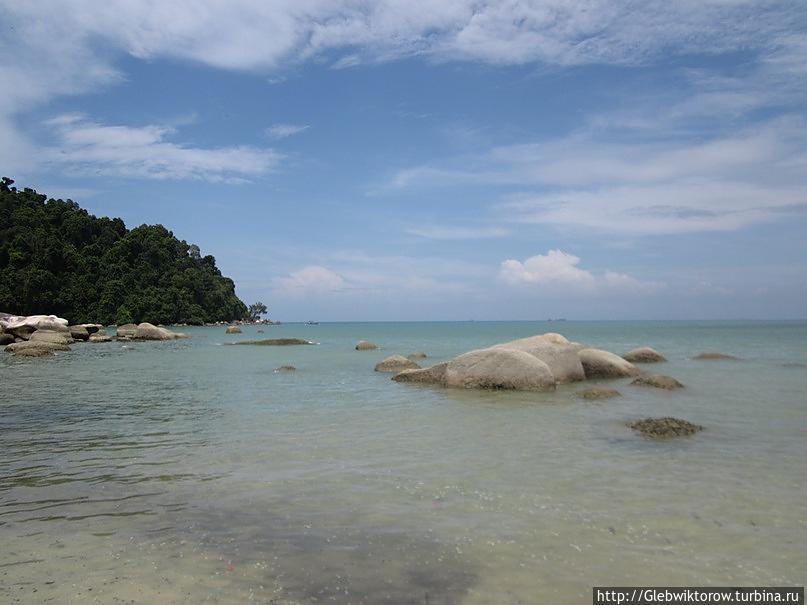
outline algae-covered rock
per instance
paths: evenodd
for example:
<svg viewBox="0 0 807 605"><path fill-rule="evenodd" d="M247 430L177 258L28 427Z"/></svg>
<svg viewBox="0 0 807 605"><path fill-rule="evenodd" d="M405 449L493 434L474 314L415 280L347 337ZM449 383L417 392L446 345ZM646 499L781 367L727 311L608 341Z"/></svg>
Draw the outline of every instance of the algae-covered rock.
<svg viewBox="0 0 807 605"><path fill-rule="evenodd" d="M692 359L699 360L738 360L741 359L735 356L714 351L709 351L698 354Z"/></svg>
<svg viewBox="0 0 807 605"><path fill-rule="evenodd" d="M685 386L674 378L664 375L641 375L631 382L631 385L638 386L653 387L668 390L673 390L682 388Z"/></svg>
<svg viewBox="0 0 807 605"><path fill-rule="evenodd" d="M622 355L622 358L632 363L655 363L668 361L663 355L650 347L641 347L632 350Z"/></svg>
<svg viewBox="0 0 807 605"><path fill-rule="evenodd" d="M355 350L364 351L377 349L378 347L377 345L371 342L364 340L360 340L355 346Z"/></svg>
<svg viewBox="0 0 807 605"><path fill-rule="evenodd" d="M252 340L239 341L227 344L236 345L272 346L310 345L313 345L317 343L303 339L295 338L276 338L274 339Z"/></svg>
<svg viewBox="0 0 807 605"><path fill-rule="evenodd" d="M577 392L577 395L583 399L592 400L606 399L621 396L621 393L617 390L612 388L598 387L594 387Z"/></svg>
<svg viewBox="0 0 807 605"><path fill-rule="evenodd" d="M663 417L661 418L648 418L627 423L628 427L639 432L647 437L660 439L667 438L685 436L691 435L702 430L702 426L691 423L687 421L670 417Z"/></svg>

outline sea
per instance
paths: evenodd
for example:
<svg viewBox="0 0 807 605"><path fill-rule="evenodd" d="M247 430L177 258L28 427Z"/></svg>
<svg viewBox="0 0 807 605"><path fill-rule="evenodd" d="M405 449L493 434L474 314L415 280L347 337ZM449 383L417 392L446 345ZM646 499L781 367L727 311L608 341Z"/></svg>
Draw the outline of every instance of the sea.
<svg viewBox="0 0 807 605"><path fill-rule="evenodd" d="M803 586L807 580L807 322L554 322L327 323L244 326L242 334L227 335L223 326L179 328L192 338L168 342L78 343L54 358L16 358L0 352L0 603L243 604L590 604L593 586ZM686 387L676 392L630 385L629 379L594 382L618 389L623 396L595 402L579 398L583 383L564 385L550 393L458 390L393 382L373 366L387 355L426 352L425 364L440 362L468 350L550 331L616 353L650 345L669 359L648 369L678 378ZM641 437L625 425L632 420L666 416L681 418L705 427L693 436L661 441ZM298 337L319 343L313 346L226 346L239 339ZM704 350L733 354L740 360L694 361ZM355 351L360 338L380 345L376 351ZM281 365L295 365L296 372L274 372Z"/></svg>

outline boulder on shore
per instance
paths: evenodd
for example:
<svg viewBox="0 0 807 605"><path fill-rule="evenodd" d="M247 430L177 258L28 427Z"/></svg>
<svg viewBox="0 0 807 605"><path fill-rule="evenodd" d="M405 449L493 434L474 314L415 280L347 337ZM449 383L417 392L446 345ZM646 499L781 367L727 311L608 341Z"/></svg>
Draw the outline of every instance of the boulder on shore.
<svg viewBox="0 0 807 605"><path fill-rule="evenodd" d="M554 378L557 383L564 383L584 380L586 375L578 353L578 348L570 343L563 337L557 334L551 333L516 340L496 345L492 348L523 351L535 357L546 364L550 369ZM553 337L547 340L547 336ZM562 338L565 342L560 342Z"/></svg>
<svg viewBox="0 0 807 605"><path fill-rule="evenodd" d="M147 322L143 322L137 326L137 328L133 337L134 340L149 340L160 341L171 340L186 337L184 334L173 332L165 328L155 326Z"/></svg>
<svg viewBox="0 0 807 605"><path fill-rule="evenodd" d="M448 363L444 362L427 368L419 369L414 369L404 370L394 375L391 379L397 382L418 383L445 386L445 376Z"/></svg>
<svg viewBox="0 0 807 605"><path fill-rule="evenodd" d="M226 329L225 333L228 334L241 334L242 332L241 328L237 326L228 326Z"/></svg>
<svg viewBox="0 0 807 605"><path fill-rule="evenodd" d="M633 364L613 353L599 349L587 348L579 351L578 355L584 369L586 379L597 378L618 378L638 375L641 372Z"/></svg>
<svg viewBox="0 0 807 605"><path fill-rule="evenodd" d="M526 352L512 349L498 348L487 348L469 352L455 358L448 362L445 374L445 384L450 387L542 391L554 390L556 386L555 379L547 364Z"/></svg>
<svg viewBox="0 0 807 605"><path fill-rule="evenodd" d="M73 326L68 326L68 328L70 335L74 340L81 341L86 341L90 338L90 333L87 328L81 325L71 325Z"/></svg>
<svg viewBox="0 0 807 605"><path fill-rule="evenodd" d="M132 323L118 326L116 330L116 337L120 339L129 339L134 338L137 331L137 325Z"/></svg>
<svg viewBox="0 0 807 605"><path fill-rule="evenodd" d="M413 361L401 355L392 355L379 362L374 368L376 372L399 372L403 370L414 369L420 369L419 365Z"/></svg>
<svg viewBox="0 0 807 605"><path fill-rule="evenodd" d="M226 344L235 345L244 345L267 346L279 346L302 345L314 345L314 342L297 338L278 338L274 339L252 340L239 341Z"/></svg>
<svg viewBox="0 0 807 605"><path fill-rule="evenodd" d="M702 430L702 426L691 423L687 421L670 417L665 417L661 418L648 418L628 423L628 427L641 433L646 437L655 438L667 438L691 435Z"/></svg>
<svg viewBox="0 0 807 605"><path fill-rule="evenodd" d="M673 390L682 388L685 386L674 378L664 375L642 375L631 382L631 385L636 386L642 386L658 388L669 390Z"/></svg>
<svg viewBox="0 0 807 605"><path fill-rule="evenodd" d="M593 388L586 389L577 393L578 396L584 399L591 400L605 399L622 396L618 390L612 388L598 387L591 387Z"/></svg>
<svg viewBox="0 0 807 605"><path fill-rule="evenodd" d="M360 340L355 346L355 350L363 351L370 350L374 350L379 347L375 344L365 340Z"/></svg>
<svg viewBox="0 0 807 605"><path fill-rule="evenodd" d="M667 360L662 354L649 347L641 347L632 350L622 355L622 358L632 363L649 363L666 362Z"/></svg>
<svg viewBox="0 0 807 605"><path fill-rule="evenodd" d="M697 355L692 359L699 360L739 360L740 358L728 354L724 354L719 352L710 351L708 352L704 352Z"/></svg>
<svg viewBox="0 0 807 605"><path fill-rule="evenodd" d="M16 354L23 350L44 349L52 351L71 351L70 347L65 344L41 341L37 342L23 341L7 345L3 350L7 352Z"/></svg>
<svg viewBox="0 0 807 605"><path fill-rule="evenodd" d="M66 345L71 343L73 340L70 335L70 331L65 331L65 332L47 329L40 329L31 334L28 340L30 342L42 342L47 343L62 344Z"/></svg>

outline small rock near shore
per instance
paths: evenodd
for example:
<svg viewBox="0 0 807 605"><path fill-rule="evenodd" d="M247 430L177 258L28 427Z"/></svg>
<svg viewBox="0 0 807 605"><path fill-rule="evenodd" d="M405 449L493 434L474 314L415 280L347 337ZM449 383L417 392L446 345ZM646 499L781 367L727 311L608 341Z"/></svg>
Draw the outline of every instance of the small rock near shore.
<svg viewBox="0 0 807 605"><path fill-rule="evenodd" d="M638 432L647 437L659 439L691 435L702 430L702 426L691 423L687 421L670 417L663 417L661 418L648 418L627 423L628 427Z"/></svg>
<svg viewBox="0 0 807 605"><path fill-rule="evenodd" d="M622 355L622 358L632 363L655 363L668 361L667 359L660 353L649 347L641 347L632 350Z"/></svg>
<svg viewBox="0 0 807 605"><path fill-rule="evenodd" d="M374 350L379 347L375 344L365 340L360 340L355 346L355 350L363 351L370 350Z"/></svg>
<svg viewBox="0 0 807 605"><path fill-rule="evenodd" d="M241 334L242 332L241 328L237 326L228 326L226 330L226 334Z"/></svg>
<svg viewBox="0 0 807 605"><path fill-rule="evenodd" d="M419 365L413 361L400 355L392 355L379 362L374 368L376 372L398 372L409 369L420 369Z"/></svg>
<svg viewBox="0 0 807 605"><path fill-rule="evenodd" d="M631 385L636 386L654 387L669 390L673 390L682 388L685 386L674 378L664 375L641 375L631 382Z"/></svg>
<svg viewBox="0 0 807 605"><path fill-rule="evenodd" d="M294 372L298 369L294 366L290 365L283 365L279 367L274 369L273 372L278 373Z"/></svg>
<svg viewBox="0 0 807 605"><path fill-rule="evenodd" d="M406 356L408 360L414 361L427 358L427 354L424 352L413 352L415 353L411 353Z"/></svg>

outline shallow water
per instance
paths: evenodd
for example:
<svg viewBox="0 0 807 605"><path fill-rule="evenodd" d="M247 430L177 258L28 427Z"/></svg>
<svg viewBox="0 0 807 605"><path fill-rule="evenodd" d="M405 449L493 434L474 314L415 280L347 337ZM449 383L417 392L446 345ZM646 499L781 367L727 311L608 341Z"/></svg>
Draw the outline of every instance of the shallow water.
<svg viewBox="0 0 807 605"><path fill-rule="evenodd" d="M592 585L804 585L807 566L807 508L804 503L807 456L807 368L783 364L807 362L807 323L665 322L462 323L358 323L268 326L260 336L251 325L240 335L224 335L224 328L189 328L192 339L167 343L79 344L54 359L16 359L0 353L0 603L462 603L590 603ZM688 388L672 393L630 386L627 380L607 381L625 396L598 403L577 399L578 384L550 393L467 392L397 384L372 369L385 355L423 350L433 363L476 347L548 331L618 352L646 344L663 352L670 361L652 369L677 377ZM694 437L658 443L634 435L623 423L638 417L674 415L706 426ZM310 338L322 344L296 347L222 347L223 342L276 335ZM691 356L707 349L737 354L743 361L693 361ZM383 350L357 353L352 347L361 338L377 342ZM297 373L273 373L273 367L295 364Z"/></svg>

